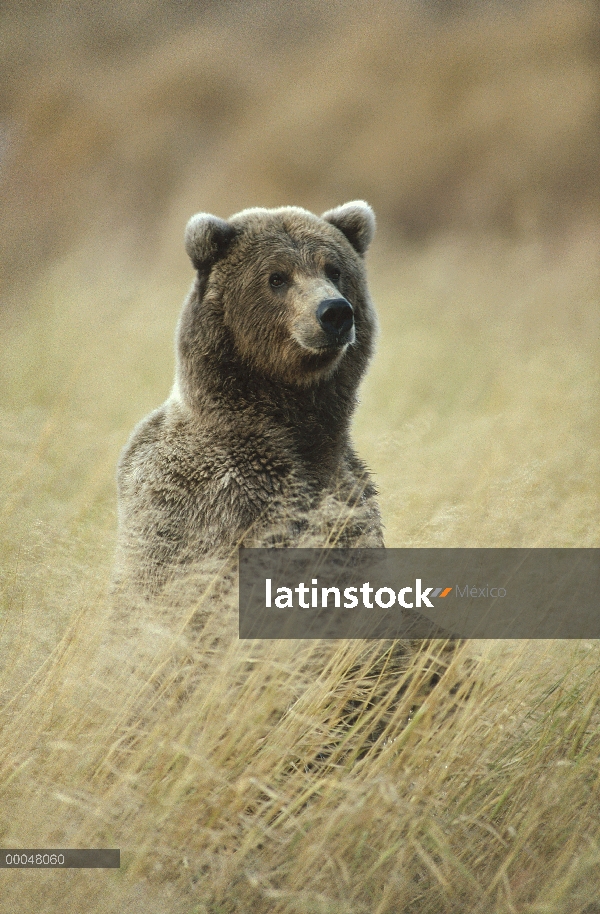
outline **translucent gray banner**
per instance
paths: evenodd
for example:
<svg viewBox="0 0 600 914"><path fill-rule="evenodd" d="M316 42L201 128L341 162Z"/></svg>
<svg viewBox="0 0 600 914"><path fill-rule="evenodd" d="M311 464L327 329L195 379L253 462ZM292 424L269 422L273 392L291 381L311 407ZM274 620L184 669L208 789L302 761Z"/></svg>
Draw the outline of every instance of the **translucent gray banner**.
<svg viewBox="0 0 600 914"><path fill-rule="evenodd" d="M239 636L243 639L387 639L432 637L498 639L600 639L600 549L463 549L241 549L239 556Z"/></svg>
<svg viewBox="0 0 600 914"><path fill-rule="evenodd" d="M44 848L16 849L0 849L0 868L53 868L57 869L66 868L120 868L120 849L50 849Z"/></svg>

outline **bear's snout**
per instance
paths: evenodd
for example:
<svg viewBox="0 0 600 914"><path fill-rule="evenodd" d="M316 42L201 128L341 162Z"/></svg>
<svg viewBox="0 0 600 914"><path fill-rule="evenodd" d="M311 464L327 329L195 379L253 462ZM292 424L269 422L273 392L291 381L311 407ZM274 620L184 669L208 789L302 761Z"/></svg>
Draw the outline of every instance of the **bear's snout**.
<svg viewBox="0 0 600 914"><path fill-rule="evenodd" d="M317 319L321 327L326 332L329 343L340 345L350 342L354 323L354 312L350 303L344 298L324 299L318 306L316 312Z"/></svg>

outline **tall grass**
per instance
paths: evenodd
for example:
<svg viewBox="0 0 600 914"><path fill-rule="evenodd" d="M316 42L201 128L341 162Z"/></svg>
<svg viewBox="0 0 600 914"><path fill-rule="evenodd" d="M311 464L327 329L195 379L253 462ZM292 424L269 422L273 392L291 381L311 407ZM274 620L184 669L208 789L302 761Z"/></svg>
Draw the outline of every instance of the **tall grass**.
<svg viewBox="0 0 600 914"><path fill-rule="evenodd" d="M406 674L365 644L240 643L235 636L235 606L225 604L198 624L194 606L133 606L131 618L114 617L105 595L115 536L114 464L133 423L167 395L171 382L173 328L184 288L161 286L155 274L124 288L74 257L54 266L25 303L28 316L6 314L3 325L1 566L2 570L0 821L1 846L117 846L123 851L121 871L1 872L2 907L6 911L259 912L362 912L589 914L600 909L599 744L600 650L594 642L473 642L454 658L439 686L428 692L425 656L417 655ZM408 251L381 239L368 266L382 325L378 352L363 391L354 434L379 483L388 545L598 546L598 258L594 238L584 233L559 246L443 241Z"/></svg>

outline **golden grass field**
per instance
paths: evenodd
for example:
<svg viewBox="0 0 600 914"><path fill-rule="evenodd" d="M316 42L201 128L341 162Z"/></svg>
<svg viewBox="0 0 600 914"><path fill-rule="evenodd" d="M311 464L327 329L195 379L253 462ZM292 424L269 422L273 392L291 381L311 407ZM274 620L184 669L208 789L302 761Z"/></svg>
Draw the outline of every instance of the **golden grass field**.
<svg viewBox="0 0 600 914"><path fill-rule="evenodd" d="M78 118L44 135L25 163L44 190L52 162L57 186L41 193L39 221L29 199L2 251L16 273L1 312L0 695L0 844L4 847L121 847L121 870L0 871L0 910L9 914L40 912L184 914L600 914L600 648L597 642L471 642L455 655L441 682L426 695L425 648L405 675L365 644L239 643L234 605L224 605L198 634L191 607L152 606L136 619L139 641L112 616L107 594L116 530L115 465L134 422L166 398L172 381L174 325L192 272L183 255L182 230L193 209L208 208L223 216L245 204L296 203L317 209L363 195L381 212L382 229L368 257L369 278L381 325L377 354L362 389L354 439L378 481L388 546L599 546L600 218L588 177L585 206L562 204L549 178L538 196L527 174L551 174L566 174L579 138L588 152L596 90L581 36L594 33L589 4L552 4L553 20L533 5L525 21L453 19L447 41L411 20L406 64L373 71L391 98L427 63L465 73L483 35L489 37L490 85L536 111L534 90L520 93L510 55L516 55L534 86L549 86L535 145L523 140L523 195L493 191L504 204L495 210L486 195L493 166L471 168L463 186L481 183L482 223L455 181L425 227L411 222L407 173L394 185L394 168L413 166L424 201L439 172L437 153L425 161L427 129L417 136L407 115L394 129L407 135L406 161L384 161L384 139L370 163L362 148L373 122L362 122L336 168L349 179L322 179L309 194L310 175L325 169L305 155L297 187L290 176L298 150L280 122L287 99L300 119L302 87L317 82L295 63L269 91L277 102L263 146L273 157L259 174L259 154L234 186L237 159L260 135L255 108L269 94L254 73L247 109L215 127L215 151L237 138L236 160L207 152L207 174L195 178L190 151L159 209L131 193L138 221L97 193L99 177L88 162ZM186 108L181 72L197 66L196 45L218 57L207 27L186 24L174 38L167 36L143 79L143 50L122 64L128 99L166 96L144 127L137 109L126 132L126 107L102 115L115 132L122 159L141 180L152 164L130 150L152 148L151 125L164 140L169 108ZM480 129L489 94L463 93L456 148ZM316 138L331 109L345 112L342 79L315 101ZM19 237L36 246L47 233L50 249L27 272L14 252ZM377 19L359 73L374 67L386 31ZM27 122L34 72L24 66L18 85ZM425 78L410 111L437 111ZM84 203L73 211L63 193L70 176ZM10 190L2 190L8 211L18 199L19 170ZM86 231L80 241L61 228L69 216ZM353 19L337 62L360 34ZM65 129L80 138L65 165ZM82 211L95 205L102 224L89 226ZM144 227L158 220L149 250L143 250ZM548 230L543 213L558 211L557 231ZM98 91L82 77L82 94ZM16 36L14 16L3 33Z"/></svg>

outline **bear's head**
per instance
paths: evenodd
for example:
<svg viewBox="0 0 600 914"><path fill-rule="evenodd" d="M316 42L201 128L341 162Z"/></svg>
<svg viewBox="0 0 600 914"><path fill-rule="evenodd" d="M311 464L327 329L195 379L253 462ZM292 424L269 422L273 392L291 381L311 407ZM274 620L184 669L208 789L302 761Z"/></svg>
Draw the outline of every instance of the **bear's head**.
<svg viewBox="0 0 600 914"><path fill-rule="evenodd" d="M186 249L198 276L184 307L178 330L178 387L188 402L207 380L207 375L232 388L247 379L256 387L263 382L298 389L338 382L355 389L371 354L376 322L366 283L364 256L374 234L375 220L371 207L358 200L324 213L320 218L298 207L244 210L226 221L202 212L188 222L185 239Z"/></svg>

